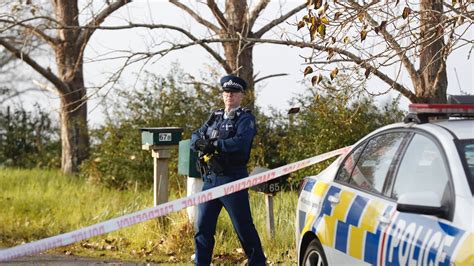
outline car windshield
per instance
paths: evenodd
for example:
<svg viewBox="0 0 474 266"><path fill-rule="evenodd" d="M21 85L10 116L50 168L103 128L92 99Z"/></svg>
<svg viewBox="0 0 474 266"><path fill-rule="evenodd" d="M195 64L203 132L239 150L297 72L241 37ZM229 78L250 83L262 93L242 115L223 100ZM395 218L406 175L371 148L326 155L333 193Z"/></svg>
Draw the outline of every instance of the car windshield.
<svg viewBox="0 0 474 266"><path fill-rule="evenodd" d="M460 152L463 162L463 163L466 167L466 173L471 189L471 191L474 195L474 139L469 139L471 140L465 140L461 141L459 146Z"/></svg>

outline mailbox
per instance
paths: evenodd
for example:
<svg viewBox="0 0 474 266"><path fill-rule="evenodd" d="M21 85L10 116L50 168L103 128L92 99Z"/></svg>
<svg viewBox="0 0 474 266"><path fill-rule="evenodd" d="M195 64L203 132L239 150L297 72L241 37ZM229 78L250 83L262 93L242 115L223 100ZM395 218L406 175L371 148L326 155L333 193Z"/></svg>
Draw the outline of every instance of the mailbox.
<svg viewBox="0 0 474 266"><path fill-rule="evenodd" d="M142 128L141 133L142 145L152 146L153 145L160 146L177 145L181 139L181 137L183 130L182 128L174 127L155 127L153 128Z"/></svg>
<svg viewBox="0 0 474 266"><path fill-rule="evenodd" d="M282 190L286 180L286 176L282 176L277 178L276 178L260 184L251 187L251 191L252 190L259 192L262 192L266 194L274 194ZM253 175L261 173L269 170L268 168L258 167L256 167L249 175Z"/></svg>
<svg viewBox="0 0 474 266"><path fill-rule="evenodd" d="M201 175L196 166L198 158L198 154L190 149L190 139L179 141L178 167L178 174L196 178L201 178Z"/></svg>

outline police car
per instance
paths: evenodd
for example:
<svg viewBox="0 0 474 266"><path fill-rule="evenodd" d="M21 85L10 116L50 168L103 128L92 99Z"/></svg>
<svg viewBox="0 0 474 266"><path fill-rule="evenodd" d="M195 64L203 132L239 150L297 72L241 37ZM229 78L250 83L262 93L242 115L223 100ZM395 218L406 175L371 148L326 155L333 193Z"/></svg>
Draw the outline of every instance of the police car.
<svg viewBox="0 0 474 266"><path fill-rule="evenodd" d="M383 127L367 135L318 175L305 178L301 187L296 218L296 236L299 265L474 265L474 104L413 104L404 122ZM435 121L431 116L439 116Z"/></svg>

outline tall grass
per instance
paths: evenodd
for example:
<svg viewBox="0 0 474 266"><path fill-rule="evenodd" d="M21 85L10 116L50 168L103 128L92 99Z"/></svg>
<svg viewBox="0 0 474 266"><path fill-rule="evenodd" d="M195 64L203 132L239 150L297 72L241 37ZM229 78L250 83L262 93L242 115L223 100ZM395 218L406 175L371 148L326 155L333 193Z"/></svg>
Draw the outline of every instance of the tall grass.
<svg viewBox="0 0 474 266"><path fill-rule="evenodd" d="M56 171L7 169L1 168L0 173L0 246L12 246L71 231L109 219L153 206L153 190L116 190L88 183L76 177L64 175ZM96 256L162 263L191 263L191 256L194 252L193 236L194 228L188 221L186 212L182 210L171 214L165 218L142 223L127 228L52 251L79 255ZM295 192L282 192L274 197L275 224L276 232L272 238L266 231L264 194L250 192L251 205L254 221L261 237L265 252L269 260L276 263L295 264L294 221L297 196ZM222 262L239 263L244 261L245 257L228 215L223 211L220 216L216 234L216 244L214 252L214 262ZM179 195L171 195L172 199Z"/></svg>

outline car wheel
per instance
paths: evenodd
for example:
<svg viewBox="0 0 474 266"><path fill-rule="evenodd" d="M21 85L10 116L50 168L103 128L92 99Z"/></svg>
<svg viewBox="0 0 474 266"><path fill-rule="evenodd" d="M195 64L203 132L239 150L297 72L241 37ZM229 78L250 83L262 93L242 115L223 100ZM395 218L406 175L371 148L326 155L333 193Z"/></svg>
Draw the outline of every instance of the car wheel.
<svg viewBox="0 0 474 266"><path fill-rule="evenodd" d="M313 239L309 244L306 250L303 258L302 265L307 266L326 266L328 265L327 260L322 247L320 243L317 239Z"/></svg>

